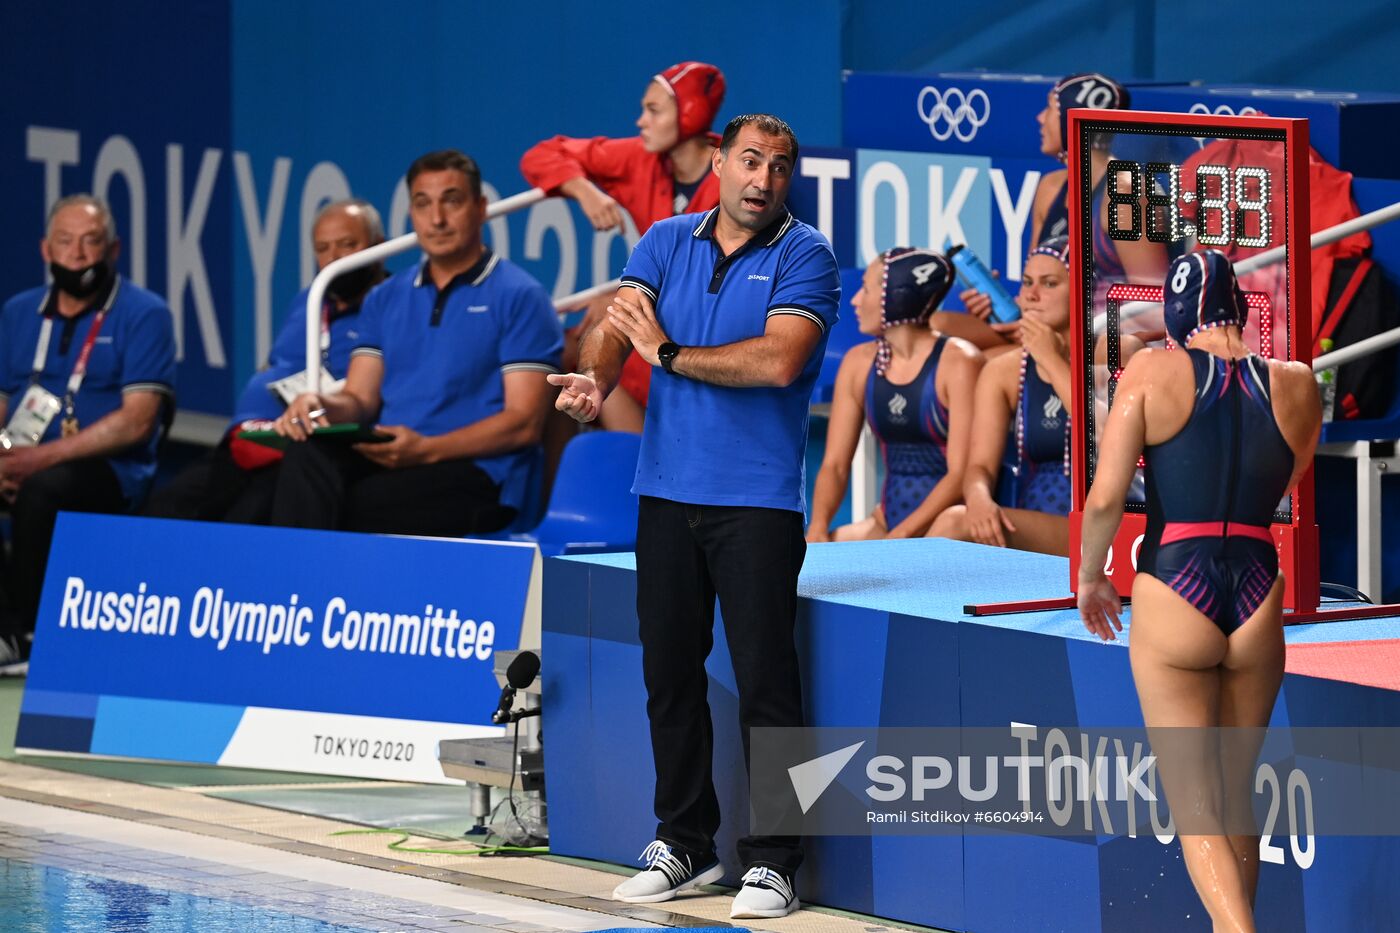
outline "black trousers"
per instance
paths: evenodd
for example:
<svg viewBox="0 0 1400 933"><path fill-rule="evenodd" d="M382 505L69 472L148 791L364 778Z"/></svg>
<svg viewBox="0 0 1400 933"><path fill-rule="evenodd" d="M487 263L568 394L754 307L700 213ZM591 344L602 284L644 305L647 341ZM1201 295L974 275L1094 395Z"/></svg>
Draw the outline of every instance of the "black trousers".
<svg viewBox="0 0 1400 933"><path fill-rule="evenodd" d="M714 604L718 597L738 690L740 724L746 764L750 753L750 729L757 727L799 727L803 725L801 682L794 637L797 605L797 581L806 550L801 513L777 509L694 505L643 496L640 501L637 541L637 604L656 780L657 838L704 857L712 853L720 818L712 771L713 736L705 661L713 646ZM793 874L802 861L800 838L747 835L738 842L738 855L746 868L760 863ZM783 806L785 802L751 787L751 807Z"/></svg>
<svg viewBox="0 0 1400 933"><path fill-rule="evenodd" d="M250 471L242 468L234 461L226 438L221 444L182 471L169 482L151 493L142 512L145 516L206 521L223 521L264 525L269 523L279 467L276 463Z"/></svg>
<svg viewBox="0 0 1400 933"><path fill-rule="evenodd" d="M501 530L514 518L514 510L499 504L499 488L470 458L391 470L378 466L347 447L334 442L312 440L290 444L278 471L271 513L271 524L280 526L450 537Z"/></svg>
<svg viewBox="0 0 1400 933"><path fill-rule="evenodd" d="M115 474L105 458L91 458L65 462L33 474L24 481L11 508L11 552L4 576L9 608L3 615L3 635L19 636L34 629L56 519L59 511L98 513L123 513L129 509Z"/></svg>

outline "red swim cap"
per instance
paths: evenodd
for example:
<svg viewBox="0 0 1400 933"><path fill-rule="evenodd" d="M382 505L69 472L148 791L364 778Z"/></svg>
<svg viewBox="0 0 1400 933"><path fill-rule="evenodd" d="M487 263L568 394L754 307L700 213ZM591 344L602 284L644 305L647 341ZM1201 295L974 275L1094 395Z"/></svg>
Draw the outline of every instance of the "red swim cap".
<svg viewBox="0 0 1400 933"><path fill-rule="evenodd" d="M680 141L709 131L724 99L726 86L723 74L717 67L706 63L690 61L676 64L654 77L676 100L678 108L678 134Z"/></svg>

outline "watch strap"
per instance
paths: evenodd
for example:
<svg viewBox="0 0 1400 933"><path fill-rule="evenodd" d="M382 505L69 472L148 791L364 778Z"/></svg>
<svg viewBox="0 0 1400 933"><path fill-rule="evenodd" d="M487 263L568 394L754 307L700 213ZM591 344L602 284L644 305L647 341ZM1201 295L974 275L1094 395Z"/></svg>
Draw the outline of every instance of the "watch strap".
<svg viewBox="0 0 1400 933"><path fill-rule="evenodd" d="M662 367L667 373L674 374L673 365L675 359L681 349L679 345L671 341L667 341L658 348L658 359Z"/></svg>

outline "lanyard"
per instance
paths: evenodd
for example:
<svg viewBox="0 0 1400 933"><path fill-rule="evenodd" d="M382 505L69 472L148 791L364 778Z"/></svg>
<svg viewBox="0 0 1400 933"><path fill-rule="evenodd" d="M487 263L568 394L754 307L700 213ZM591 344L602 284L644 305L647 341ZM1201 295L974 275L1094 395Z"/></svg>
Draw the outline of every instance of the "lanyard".
<svg viewBox="0 0 1400 933"><path fill-rule="evenodd" d="M330 344L330 311L331 305L329 300L323 302L321 312L321 327L320 348L323 366L328 361Z"/></svg>
<svg viewBox="0 0 1400 933"><path fill-rule="evenodd" d="M113 287L112 292L104 306L97 311L67 382L64 402L66 411L71 415L73 408L73 400L80 389L85 377L92 350L114 300L119 283ZM33 361L31 384L37 384L46 362L52 337L54 316L44 315Z"/></svg>

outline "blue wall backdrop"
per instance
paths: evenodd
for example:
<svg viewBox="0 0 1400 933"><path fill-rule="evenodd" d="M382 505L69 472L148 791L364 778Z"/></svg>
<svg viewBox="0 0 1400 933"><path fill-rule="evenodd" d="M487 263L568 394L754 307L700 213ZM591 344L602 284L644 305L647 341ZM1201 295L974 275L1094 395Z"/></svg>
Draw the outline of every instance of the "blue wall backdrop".
<svg viewBox="0 0 1400 933"><path fill-rule="evenodd" d="M1100 70L1112 75L1215 83L1238 82L1352 91L1400 91L1400 75L1379 63L1392 62L1400 51L1400 7L1388 0L1366 0L1328 5L1292 0L1264 4L1222 3L1209 0L987 0L977 3L932 5L923 0L854 0L846 5L842 46L844 67L856 70L943 71L978 68L1056 76L1075 71Z"/></svg>

